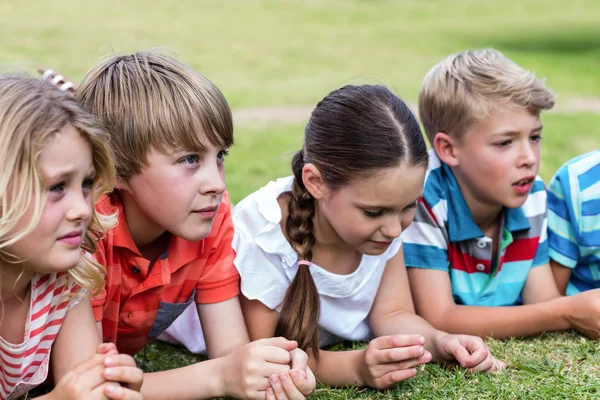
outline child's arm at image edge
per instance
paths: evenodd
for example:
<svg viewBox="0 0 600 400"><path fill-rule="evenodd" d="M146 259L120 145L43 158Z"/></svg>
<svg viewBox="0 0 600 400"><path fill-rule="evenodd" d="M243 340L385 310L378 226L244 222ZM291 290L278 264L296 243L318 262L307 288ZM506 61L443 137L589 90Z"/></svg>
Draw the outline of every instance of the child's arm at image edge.
<svg viewBox="0 0 600 400"><path fill-rule="evenodd" d="M454 301L448 272L444 271L415 268L409 268L410 283L417 312L437 328L450 333L460 333L500 339L535 335L543 332L565 330L571 328L568 318L570 310L570 299L561 297L539 303L517 306L496 307L456 305Z"/></svg>

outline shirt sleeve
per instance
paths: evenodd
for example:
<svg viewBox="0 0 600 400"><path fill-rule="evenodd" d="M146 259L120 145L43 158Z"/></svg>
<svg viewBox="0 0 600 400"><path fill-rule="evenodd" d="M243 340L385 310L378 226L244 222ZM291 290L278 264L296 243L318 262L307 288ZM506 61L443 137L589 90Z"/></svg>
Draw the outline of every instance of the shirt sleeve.
<svg viewBox="0 0 600 400"><path fill-rule="evenodd" d="M228 300L235 297L239 294L239 275L233 263L234 254L232 247L232 240L234 234L230 203L227 193L225 193L217 216L214 220L210 235L205 239L204 250L210 252L206 261L203 272L200 276L196 286L196 294L195 299L196 303L203 304L217 303Z"/></svg>
<svg viewBox="0 0 600 400"><path fill-rule="evenodd" d="M259 301L271 309L278 310L293 277L287 275L283 261L285 250L289 245L282 233L278 223L269 222L264 219L260 213L256 202L251 198L236 207L234 214L235 234L233 242L233 247L236 254L234 263L241 276L241 291L246 298Z"/></svg>
<svg viewBox="0 0 600 400"><path fill-rule="evenodd" d="M403 247L405 262L406 266L412 268L421 268L448 271L449 265L446 234L442 215L435 215L433 210L423 197L418 202L414 220L404 234L404 242ZM437 206L442 207L441 202Z"/></svg>
<svg viewBox="0 0 600 400"><path fill-rule="evenodd" d="M549 252L547 236L547 231L548 219L545 215L543 222L539 240L538 246L532 262L532 267L534 267L549 264Z"/></svg>
<svg viewBox="0 0 600 400"><path fill-rule="evenodd" d="M550 182L548 189L548 249L549 257L558 263L569 268L575 268L579 260L579 248L576 237L578 220L575 214L573 205L579 200L575 197L579 195L579 190L572 190L570 186L570 181L567 167L562 167Z"/></svg>

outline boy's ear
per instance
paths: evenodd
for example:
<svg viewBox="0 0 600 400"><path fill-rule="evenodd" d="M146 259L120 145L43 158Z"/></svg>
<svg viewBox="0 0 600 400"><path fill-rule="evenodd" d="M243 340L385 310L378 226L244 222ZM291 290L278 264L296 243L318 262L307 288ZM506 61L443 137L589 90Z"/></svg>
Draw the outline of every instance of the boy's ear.
<svg viewBox="0 0 600 400"><path fill-rule="evenodd" d="M128 190L128 188L127 184L120 179L117 178L115 182L115 189L122 190Z"/></svg>
<svg viewBox="0 0 600 400"><path fill-rule="evenodd" d="M439 132L434 136L433 146L436 153L439 159L446 164L450 166L454 167L458 165L458 160L455 153L456 147L455 139L451 137L447 134L443 132Z"/></svg>
<svg viewBox="0 0 600 400"><path fill-rule="evenodd" d="M302 172L302 176L303 182L308 192L317 200L323 198L327 192L327 186L323 180L320 172L314 164L309 163L304 165Z"/></svg>

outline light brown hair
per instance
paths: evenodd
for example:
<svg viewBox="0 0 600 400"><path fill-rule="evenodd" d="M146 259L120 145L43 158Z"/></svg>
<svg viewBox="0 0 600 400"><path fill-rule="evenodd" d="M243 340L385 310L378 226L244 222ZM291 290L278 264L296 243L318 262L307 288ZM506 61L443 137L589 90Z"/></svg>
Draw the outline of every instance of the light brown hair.
<svg viewBox="0 0 600 400"><path fill-rule="evenodd" d="M494 49L483 49L481 50L469 50L452 54L433 67L426 75L421 86L418 103L419 116L431 146L435 136L439 131L460 138L475 121L488 115L495 105L512 104L527 109L536 114L554 107L555 96L533 72L524 69Z"/></svg>
<svg viewBox="0 0 600 400"><path fill-rule="evenodd" d="M219 147L227 147L233 144L233 124L230 108L222 93L213 83L186 64L172 56L153 51L146 51L128 55L113 55L93 66L85 76L75 94L87 109L104 123L111 137L110 144L114 153L118 181L126 182L146 164L148 152L153 148L164 153L175 150L202 151L209 142Z"/></svg>

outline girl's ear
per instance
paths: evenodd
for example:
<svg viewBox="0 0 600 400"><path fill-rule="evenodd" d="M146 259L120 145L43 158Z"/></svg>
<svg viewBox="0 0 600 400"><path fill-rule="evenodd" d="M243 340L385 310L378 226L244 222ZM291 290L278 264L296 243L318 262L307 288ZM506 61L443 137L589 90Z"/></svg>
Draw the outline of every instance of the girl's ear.
<svg viewBox="0 0 600 400"><path fill-rule="evenodd" d="M314 199L318 200L324 197L327 192L327 187L325 183L322 178L321 174L317 167L314 164L308 163L304 165L302 172L302 178L304 185L309 193L311 194Z"/></svg>

